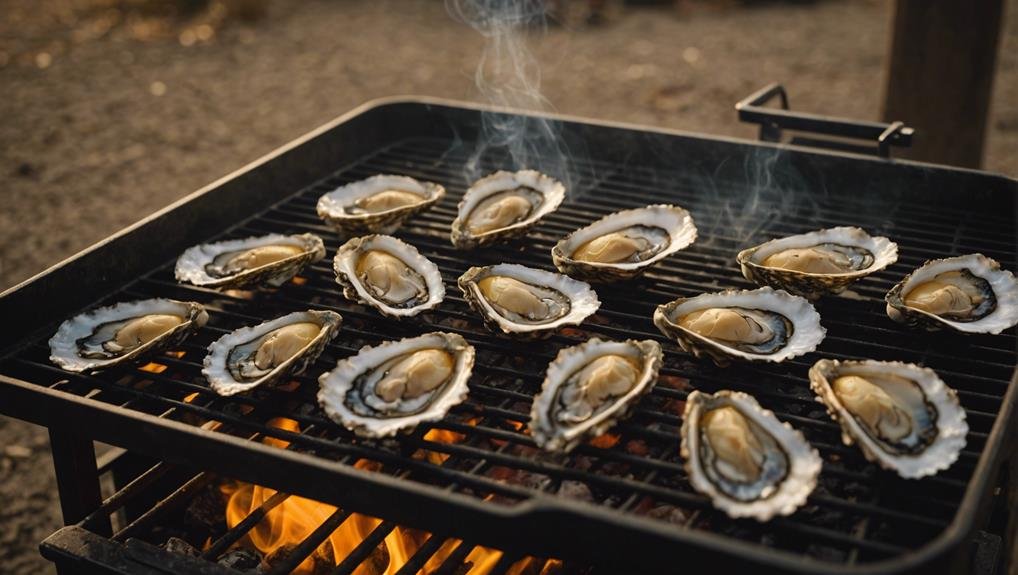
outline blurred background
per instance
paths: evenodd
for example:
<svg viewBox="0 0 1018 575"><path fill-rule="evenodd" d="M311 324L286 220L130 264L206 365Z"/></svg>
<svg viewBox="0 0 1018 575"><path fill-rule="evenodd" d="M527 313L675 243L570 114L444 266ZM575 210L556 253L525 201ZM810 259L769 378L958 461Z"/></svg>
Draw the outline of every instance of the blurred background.
<svg viewBox="0 0 1018 575"><path fill-rule="evenodd" d="M0 0L0 200L0 290L5 289L372 98L410 93L484 102L473 80L484 39L449 15L443 1L372 0ZM756 127L738 124L733 104L772 80L785 84L793 109L861 119L880 120L893 25L893 3L888 0L691 0L667 1L557 0L547 28L527 35L540 69L541 89L550 110L573 115L755 139ZM45 431L0 417L0 497L12 503L0 510L0 573L40 573L52 568L37 554L36 545L61 524ZM1007 0L1004 7L995 67L979 73L992 80L982 168L1018 176L1018 0Z"/></svg>

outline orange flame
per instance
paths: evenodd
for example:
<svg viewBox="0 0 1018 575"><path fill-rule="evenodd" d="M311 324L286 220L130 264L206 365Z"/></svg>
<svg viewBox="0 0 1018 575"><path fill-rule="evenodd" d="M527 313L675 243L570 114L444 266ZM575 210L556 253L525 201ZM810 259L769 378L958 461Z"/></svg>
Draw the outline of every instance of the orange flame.
<svg viewBox="0 0 1018 575"><path fill-rule="evenodd" d="M337 511L337 507L297 496L289 496L272 510L246 535L245 540L269 558L273 553L285 553L288 548L298 545ZM381 519L353 513L306 559L293 572L300 574L311 574L322 561L338 564L381 524ZM431 535L422 531L397 526L384 538L384 546L388 559L382 566L381 561L365 561L354 571L355 575L393 575L406 563ZM235 482L222 484L221 491L227 497L226 518L228 527L233 528L276 494L276 490L252 484ZM477 546L465 557L464 564L469 566L468 575L484 575L491 571L502 556L502 551ZM557 562L526 558L513 565L509 572L513 574L532 573L550 574L558 569L548 569ZM446 541L420 570L426 574L435 572L460 544L459 540L451 539ZM424 437L431 441L461 442L463 435L451 431L434 429ZM274 418L267 425L299 433L298 422L285 418ZM368 471L379 471L382 465L375 461L359 460L353 466ZM289 442L266 436L264 443L285 449ZM437 456L444 462L448 455L429 451L428 457Z"/></svg>

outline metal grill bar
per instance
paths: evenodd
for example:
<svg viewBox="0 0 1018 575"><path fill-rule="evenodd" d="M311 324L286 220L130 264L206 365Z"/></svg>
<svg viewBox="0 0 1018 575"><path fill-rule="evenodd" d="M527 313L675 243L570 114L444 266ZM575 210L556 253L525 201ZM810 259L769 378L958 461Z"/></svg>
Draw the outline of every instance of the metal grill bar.
<svg viewBox="0 0 1018 575"><path fill-rule="evenodd" d="M342 242L315 215L316 198L339 185L378 173L398 173L443 183L449 194L437 207L415 218L397 233L440 267L447 286L447 299L437 310L400 324L341 298L328 260L308 267L298 279L270 295L227 294L175 283L170 260L113 295L108 301L158 296L201 301L213 313L209 325L180 348L181 356L153 359L166 368L159 373L122 369L91 377L70 375L49 364L44 340L0 364L1 373L196 426L212 420L223 425L216 432L288 441L291 449L335 461L365 459L379 463L383 473L506 505L542 498L576 499L677 528L704 530L833 563L850 564L903 556L935 539L951 522L999 410L1014 370L1016 340L1013 330L999 336L923 336L894 325L883 313L882 297L893 283L928 258L980 251L1015 269L1014 216L987 208L960 213L920 201L906 193L827 193L822 179L777 179L750 185L721 171L709 174L680 169L646 169L597 161L576 166L572 198L522 242L471 252L456 252L448 242L448 228L467 183L461 168L468 156L441 139L415 139L394 144L208 240L274 233L316 233L324 239L331 258ZM543 378L543 366L560 348L592 337L662 339L649 320L655 306L676 297L729 288L752 288L733 265L736 251L767 239L834 225L858 225L893 238L901 247L898 263L854 286L852 298L827 298L817 304L828 333L818 357L914 360L935 368L958 392L971 427L966 449L951 470L918 482L904 482L866 462L854 447L842 446L839 429L815 402L803 375L817 357L798 358L776 366L736 366L722 370L682 355L668 342L660 383L607 438L581 446L569 456L541 454L525 432L530 403ZM603 307L592 320L537 345L515 344L487 332L459 294L454 280L470 266L510 261L551 270L549 248L563 235L613 211L653 203L677 203L690 210L702 231L697 244L664 262L636 283L596 287ZM804 433L826 460L820 486L800 513L762 526L729 520L689 487L678 451L677 431L688 390L724 388L744 389ZM318 373L364 346L433 330L460 332L479 351L469 399L443 420L395 441L361 441L328 421L314 405ZM345 325L316 367L284 389L263 389L226 399L211 395L199 374L206 346L227 331L307 307L339 311ZM423 565L442 543L431 537L403 569ZM300 423L298 433L267 426L272 417L287 417ZM427 435L435 429L460 435L457 442L437 441ZM741 204L749 193L759 196L755 211L743 213ZM481 162L485 171L506 167L497 157ZM463 544L455 551L466 556L474 546Z"/></svg>

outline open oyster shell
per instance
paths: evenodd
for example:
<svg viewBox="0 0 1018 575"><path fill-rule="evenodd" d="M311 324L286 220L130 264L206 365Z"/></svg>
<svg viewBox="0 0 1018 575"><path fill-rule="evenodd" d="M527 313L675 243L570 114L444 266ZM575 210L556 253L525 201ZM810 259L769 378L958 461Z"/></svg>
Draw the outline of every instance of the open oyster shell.
<svg viewBox="0 0 1018 575"><path fill-rule="evenodd" d="M892 288L886 296L888 316L893 320L930 329L947 328L966 333L984 333L997 334L1018 324L1018 281L1011 272L1001 269L998 262L981 254L969 255L928 261Z"/></svg>
<svg viewBox="0 0 1018 575"><path fill-rule="evenodd" d="M323 259L326 250L321 239L313 234L290 235L270 234L265 236L196 245L186 250L177 260L175 274L177 280L199 286L213 288L246 288L264 285L278 287L295 276L308 264Z"/></svg>
<svg viewBox="0 0 1018 575"><path fill-rule="evenodd" d="M473 367L475 351L461 336L452 333L432 332L421 336L383 343L374 347L366 346L356 355L339 361L334 369L321 375L318 402L332 420L363 437L386 437L401 431L410 431L422 422L442 419L450 408L462 402L468 394L467 384Z"/></svg>
<svg viewBox="0 0 1018 575"><path fill-rule="evenodd" d="M458 214L452 225L451 239L454 246L461 249L470 249L523 235L543 217L556 210L565 197L565 188L559 181L533 170L522 170L515 172L499 171L478 180L468 189L458 207Z"/></svg>
<svg viewBox="0 0 1018 575"><path fill-rule="evenodd" d="M761 285L769 285L814 300L826 293L839 293L853 283L894 263L897 259L897 245L884 237L874 237L857 227L836 227L778 239L741 251L737 256L743 275L749 280Z"/></svg>
<svg viewBox="0 0 1018 575"><path fill-rule="evenodd" d="M406 219L435 205L446 194L443 186L429 182L422 182L406 176L390 175L378 175L344 185L320 197L316 208L319 217L345 235L358 235L370 233L391 233L401 226Z"/></svg>
<svg viewBox="0 0 1018 575"><path fill-rule="evenodd" d="M104 369L162 351L180 343L206 323L209 315L199 303L158 298L120 303L88 311L64 321L49 341L52 361L63 369L74 372L90 372Z"/></svg>
<svg viewBox="0 0 1018 575"><path fill-rule="evenodd" d="M347 299L372 306L386 316L397 318L410 317L439 305L444 298L445 290L440 272L436 265L419 253L416 248L394 237L385 235L370 235L349 240L338 251L334 259L334 269L337 282L344 287L344 294Z"/></svg>
<svg viewBox="0 0 1018 575"><path fill-rule="evenodd" d="M271 385L303 372L316 361L328 343L338 333L343 317L332 311L308 310L291 313L255 326L241 328L224 335L210 345L202 372L213 390L221 396L230 396L263 385Z"/></svg>
<svg viewBox="0 0 1018 575"><path fill-rule="evenodd" d="M572 233L552 247L552 257L556 267L562 272L579 279L605 282L630 279L640 274L666 257L692 244L698 234L690 214L680 207L668 205L653 205L647 207L616 212Z"/></svg>
<svg viewBox="0 0 1018 575"><path fill-rule="evenodd" d="M934 474L951 466L957 459L966 442L968 427L965 414L954 391L945 385L933 370L907 363L874 361L841 361L824 359L817 362L809 371L811 387L830 414L841 426L845 445L858 444L867 459L896 472L902 477L915 479Z"/></svg>
<svg viewBox="0 0 1018 575"><path fill-rule="evenodd" d="M597 296L588 284L560 274L515 264L502 263L497 265L470 268L458 279L458 284L468 304L481 315L486 325L493 330L520 337L546 337L562 326L580 324L601 306Z"/></svg>
<svg viewBox="0 0 1018 575"><path fill-rule="evenodd" d="M734 518L751 517L759 521L767 521L776 515L789 515L802 505L815 487L822 464L819 454L805 439L801 433L777 419L771 411L763 409L753 397L744 393L724 390L711 395L694 390L687 398L681 431L681 453L684 458L689 481L693 488L711 498L712 504Z"/></svg>
<svg viewBox="0 0 1018 575"><path fill-rule="evenodd" d="M654 387L662 360L660 345L652 340L612 342L593 338L582 344L561 350L548 368L541 392L534 399L529 427L532 436L538 445L546 450L568 452L587 438L596 436L608 430L617 421L625 417L639 397Z"/></svg>
<svg viewBox="0 0 1018 575"><path fill-rule="evenodd" d="M654 323L663 334L676 340L683 350L698 357L708 356L720 366L727 365L732 359L741 360L778 362L812 352L825 337L826 331L820 324L820 316L806 299L764 286L756 290L728 291L701 295L691 298L681 298L660 306L654 312Z"/></svg>

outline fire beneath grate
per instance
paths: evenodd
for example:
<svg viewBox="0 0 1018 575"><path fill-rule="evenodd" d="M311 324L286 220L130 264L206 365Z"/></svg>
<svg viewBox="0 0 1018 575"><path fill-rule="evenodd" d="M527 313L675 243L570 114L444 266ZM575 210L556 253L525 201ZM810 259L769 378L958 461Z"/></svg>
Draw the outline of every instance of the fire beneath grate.
<svg viewBox="0 0 1018 575"><path fill-rule="evenodd" d="M102 302L158 296L200 301L211 310L210 324L176 351L140 369L117 369L94 377L71 375L50 365L44 339L0 363L0 372L71 394L192 425L251 440L277 439L287 450L485 501L491 509L537 501L563 501L601 509L654 529L706 532L835 565L865 563L907 555L935 540L951 524L1007 390L1015 363L1013 330L999 336L928 335L903 328L885 317L882 297L894 283L926 259L979 251L996 259L1008 270L1016 267L1013 213L977 203L963 213L931 204L921 190L881 189L879 183L825 182L817 174L760 182L767 191L747 206L746 167L724 165L706 174L680 164L666 170L603 163L579 164L571 198L522 242L471 252L453 250L447 234L466 184L461 168L469 158L443 139L412 139L391 145L228 230L209 230L208 241L271 233L321 234L331 257L341 243L314 213L317 197L339 185L379 173L397 173L444 184L449 193L437 207L415 218L396 234L440 266L448 294L440 308L400 324L341 297L328 259L317 264L274 293L218 292L177 284L169 260ZM826 298L817 305L829 334L816 354L775 365L720 368L685 356L655 330L650 319L655 306L680 296L751 286L740 275L733 258L740 249L774 237L839 225L856 225L899 242L899 263L857 284L852 297ZM700 239L637 282L597 287L603 308L583 325L537 343L519 343L488 333L460 296L454 280L469 267L508 261L552 270L549 249L561 236L610 212L654 203L676 203L690 210L701 231ZM749 392L781 419L801 430L825 459L818 488L798 513L763 524L729 519L689 487L678 451L678 435L685 398L692 388L713 392L724 387ZM958 393L971 427L966 448L952 469L922 481L904 481L865 461L856 448L842 445L839 429L814 400L805 377L808 367L819 357L900 360L932 366ZM468 400L440 421L393 440L361 441L323 416L315 401L318 374L363 346L433 330L459 332L477 349L478 357ZM533 396L540 388L544 369L559 348L591 338L651 338L663 342L666 356L657 387L640 401L631 418L566 456L538 451L525 429ZM207 345L228 331L307 307L337 310L345 318L341 333L309 372L282 386L224 399L212 394L199 373ZM279 461L252 454L248 479L255 480ZM298 428L284 430L268 423L280 417L296 421ZM491 160L485 170L508 167ZM669 550L660 548L655 555L666 561ZM525 547L528 533L512 543Z"/></svg>

